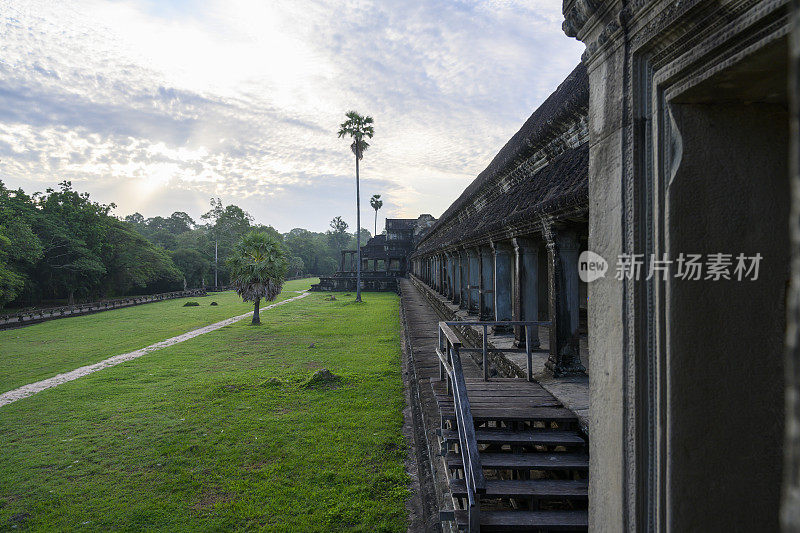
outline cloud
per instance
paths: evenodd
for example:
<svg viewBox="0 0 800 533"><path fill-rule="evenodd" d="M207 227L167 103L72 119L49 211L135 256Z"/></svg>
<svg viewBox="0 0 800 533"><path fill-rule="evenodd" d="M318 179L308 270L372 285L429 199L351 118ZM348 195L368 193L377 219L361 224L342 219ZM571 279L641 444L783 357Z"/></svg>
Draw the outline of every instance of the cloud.
<svg viewBox="0 0 800 533"><path fill-rule="evenodd" d="M375 193L384 195L383 216L417 216L421 211L439 215L578 62L582 46L561 33L560 0L467 2L412 0L400 4L362 0L353 2L225 0L162 2L151 0L99 1L0 0L0 36L5 48L0 60L0 180L33 191L68 178L102 202L116 202L118 215L138 210L148 216L182 210L198 217L212 194L249 210L258 221L285 230L298 226L323 231L331 218L340 214L354 227L353 161L347 143L334 135L345 111L352 108L375 117L377 133L362 165L362 211L369 220L368 198Z"/></svg>

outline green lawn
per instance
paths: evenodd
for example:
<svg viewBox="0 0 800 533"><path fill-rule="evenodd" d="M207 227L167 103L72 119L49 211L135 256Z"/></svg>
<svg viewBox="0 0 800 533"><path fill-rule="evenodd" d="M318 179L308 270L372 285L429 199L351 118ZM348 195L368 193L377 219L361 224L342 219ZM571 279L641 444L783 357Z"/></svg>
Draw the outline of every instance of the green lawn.
<svg viewBox="0 0 800 533"><path fill-rule="evenodd" d="M43 531L94 530L220 531L262 529L270 531L405 531L407 480L403 465L406 446L401 433L403 400L400 370L398 300L395 294L366 293L362 305L340 295L335 302L318 293L262 314L263 326L254 327L243 321L0 408L0 530L15 528ZM304 386L311 373L322 366L343 377L331 386ZM160 318L167 322L181 313L173 312Z"/></svg>
<svg viewBox="0 0 800 533"><path fill-rule="evenodd" d="M76 317L58 319L17 329L0 331L0 393L123 353L135 350L203 326L252 311L254 305L243 303L234 291L220 293L211 293L207 296L170 300ZM308 289L318 278L288 281L276 301L298 296L295 291ZM200 302L200 307L182 307L189 300ZM211 301L216 301L218 306L210 306Z"/></svg>

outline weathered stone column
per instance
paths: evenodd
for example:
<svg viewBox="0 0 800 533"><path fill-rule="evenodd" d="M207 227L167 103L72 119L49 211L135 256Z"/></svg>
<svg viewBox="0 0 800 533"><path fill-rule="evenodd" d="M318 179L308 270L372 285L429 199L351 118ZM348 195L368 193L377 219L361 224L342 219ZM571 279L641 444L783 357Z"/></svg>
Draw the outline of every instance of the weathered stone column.
<svg viewBox="0 0 800 533"><path fill-rule="evenodd" d="M460 276L460 298L459 307L463 309L468 309L469 305L469 269L467 252L464 250L459 250Z"/></svg>
<svg viewBox="0 0 800 533"><path fill-rule="evenodd" d="M513 248L509 242L491 242L494 258L494 297L495 321L510 321L513 319L512 296L512 288ZM505 326L494 326L495 333L507 333L512 331L512 328Z"/></svg>
<svg viewBox="0 0 800 533"><path fill-rule="evenodd" d="M438 285L437 289L440 294L444 294L445 290L445 285L443 261L443 257L440 253L437 257L437 269Z"/></svg>
<svg viewBox="0 0 800 533"><path fill-rule="evenodd" d="M460 263L459 256L457 251L453 251L451 254L452 265L453 285L453 293L451 298L453 303L457 305L460 303L460 290L461 292L460 283L461 276L460 271Z"/></svg>
<svg viewBox="0 0 800 533"><path fill-rule="evenodd" d="M482 246L479 248L480 258L480 274L481 278L480 301L480 312L479 314L480 320L494 320L495 315L494 310L494 256L490 246Z"/></svg>
<svg viewBox="0 0 800 533"><path fill-rule="evenodd" d="M578 254L579 244L575 233L545 225L543 233L547 242L548 256L548 273L550 316L554 324L550 340L550 357L545 366L557 377L582 374L586 372L580 360L578 331L579 295Z"/></svg>
<svg viewBox="0 0 800 533"><path fill-rule="evenodd" d="M452 299L453 284L452 273L452 259L449 252L443 254L444 260L444 272L446 280L446 290L444 295L448 300Z"/></svg>
<svg viewBox="0 0 800 533"><path fill-rule="evenodd" d="M516 238L512 240L515 251L515 279L513 285L514 293L513 297L514 321L538 321L538 242L528 238ZM525 346L525 331L523 327L515 327L515 341L518 346ZM538 333L538 327L532 327L531 332L531 348L538 348L540 344Z"/></svg>
<svg viewBox="0 0 800 533"><path fill-rule="evenodd" d="M791 124L790 159L791 163L789 180L792 193L792 202L790 215L791 259L791 278L787 306L786 360L785 374L786 378L786 434L784 450L784 481L781 514L782 527L785 532L800 532L800 230L798 224L800 220L800 0L793 0L791 14L792 32L790 36L790 84Z"/></svg>
<svg viewBox="0 0 800 533"><path fill-rule="evenodd" d="M427 276L428 284L432 284L432 259L430 256L427 261L426 270L427 268Z"/></svg>
<svg viewBox="0 0 800 533"><path fill-rule="evenodd" d="M477 248L470 248L467 253L468 257L469 271L469 302L468 313L478 315L479 313L479 299L481 278L480 277L480 258Z"/></svg>
<svg viewBox="0 0 800 533"><path fill-rule="evenodd" d="M340 262L340 266L339 270L342 272L346 271L345 270L345 252L343 251L340 252L341 256Z"/></svg>
<svg viewBox="0 0 800 533"><path fill-rule="evenodd" d="M448 290L448 281L447 276L446 257L443 252L440 256L440 267L439 267L441 278L441 285L440 294L446 297Z"/></svg>

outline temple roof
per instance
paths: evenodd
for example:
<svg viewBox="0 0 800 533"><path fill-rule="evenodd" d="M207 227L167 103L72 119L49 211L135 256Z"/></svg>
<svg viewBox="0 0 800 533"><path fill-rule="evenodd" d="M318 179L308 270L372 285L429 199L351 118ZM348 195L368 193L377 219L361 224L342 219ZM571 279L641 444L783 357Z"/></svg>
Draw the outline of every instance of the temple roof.
<svg viewBox="0 0 800 533"><path fill-rule="evenodd" d="M571 144L558 141L577 124L585 120L588 112L588 77L584 64L579 64L572 72L529 118L519 130L433 226L417 247L417 252L423 253L471 239L531 217L552 214L570 207L588 205L588 145L584 142ZM547 154L546 160L528 166L535 166L535 171L523 165L535 155L540 158L542 152ZM507 191L499 190L498 185L501 180L511 184Z"/></svg>

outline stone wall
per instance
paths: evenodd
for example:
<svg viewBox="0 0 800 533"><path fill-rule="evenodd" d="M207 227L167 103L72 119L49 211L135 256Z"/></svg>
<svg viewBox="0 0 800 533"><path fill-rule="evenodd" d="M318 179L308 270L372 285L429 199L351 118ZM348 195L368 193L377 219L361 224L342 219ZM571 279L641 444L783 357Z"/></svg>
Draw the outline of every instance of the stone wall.
<svg viewBox="0 0 800 533"><path fill-rule="evenodd" d="M73 316L78 316L131 306L178 298L201 296L206 296L206 289L192 289L192 290L163 293L153 295L129 297L68 306L55 307L42 309L31 309L17 313L0 315L0 329L6 329L24 326L49 320Z"/></svg>
<svg viewBox="0 0 800 533"><path fill-rule="evenodd" d="M777 530L782 458L781 339L787 272L788 185L787 45L789 10L788 1L675 1L564 0L564 31L587 44L584 60L589 75L589 248L610 260L622 254L642 254L647 272L651 255L708 252L769 254L771 263L756 285L650 278L616 280L608 276L589 285L589 343L592 356L590 474L590 528L597 531Z"/></svg>

